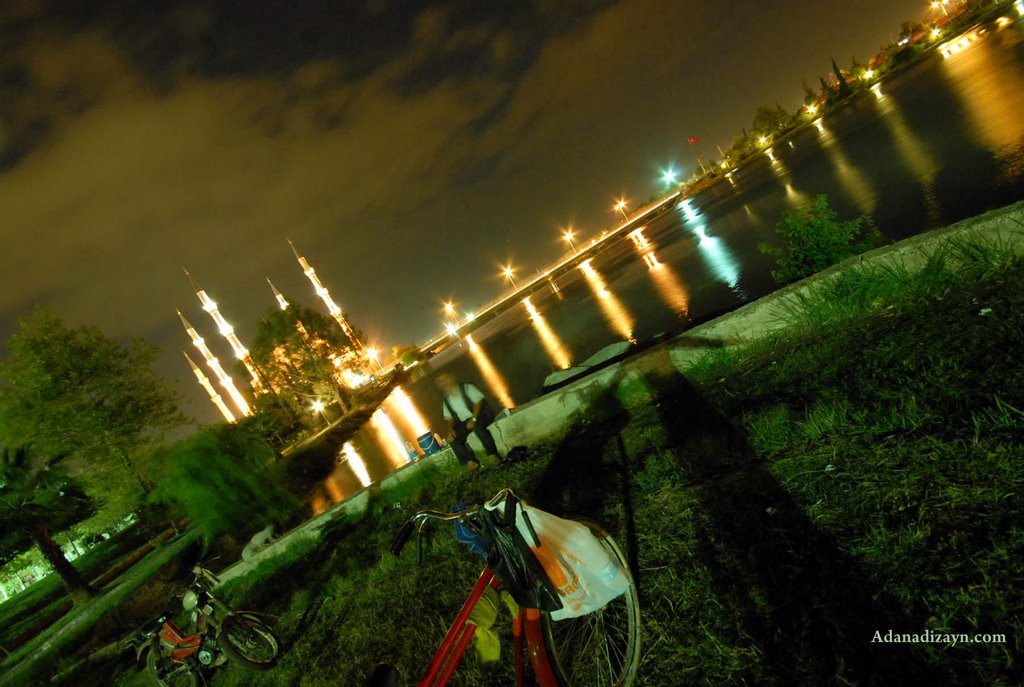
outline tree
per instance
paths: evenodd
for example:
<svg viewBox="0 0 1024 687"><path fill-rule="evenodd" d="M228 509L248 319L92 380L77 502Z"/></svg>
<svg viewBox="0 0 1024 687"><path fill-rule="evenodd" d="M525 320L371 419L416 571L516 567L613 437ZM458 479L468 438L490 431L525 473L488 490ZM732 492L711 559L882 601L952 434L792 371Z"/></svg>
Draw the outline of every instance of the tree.
<svg viewBox="0 0 1024 687"><path fill-rule="evenodd" d="M831 61L833 73L837 81L837 86L840 97L845 97L853 92L847 82L847 74L839 68L834 58Z"/></svg>
<svg viewBox="0 0 1024 687"><path fill-rule="evenodd" d="M838 98L838 91L830 86L824 77L819 77L821 93L825 98L827 103L831 104Z"/></svg>
<svg viewBox="0 0 1024 687"><path fill-rule="evenodd" d="M918 21L905 21L901 24L899 36L900 39L908 39L917 34L922 33L927 30L928 26L924 22Z"/></svg>
<svg viewBox="0 0 1024 687"><path fill-rule="evenodd" d="M806 81L807 80L802 80L802 87L804 95L804 104L809 105L813 104L817 101L819 94L814 91L809 86Z"/></svg>
<svg viewBox="0 0 1024 687"><path fill-rule="evenodd" d="M90 516L93 512L92 503L83 490L68 477L61 465L63 457L43 462L34 458L24 447L12 450L5 448L0 451L0 523L4 532L0 541L0 563L6 563L15 555L35 544L61 580L76 604L93 596L94 591L66 557L60 547L53 539L53 535Z"/></svg>
<svg viewBox="0 0 1024 687"><path fill-rule="evenodd" d="M782 284L793 282L816 273L847 258L877 246L881 239L881 234L875 229L865 230L864 226L870 220L866 214L851 220L839 222L837 214L829 205L826 195L822 194L792 211L786 212L774 230L784 242L781 248L762 244L760 248L762 252L776 256L776 269L772 271L773 279Z"/></svg>
<svg viewBox="0 0 1024 687"><path fill-rule="evenodd" d="M282 485L282 479L273 466L275 453L262 439L250 417L235 424L221 424L202 428L193 436L178 442L171 448L169 473L151 494L150 501L168 505L188 521L208 543L221 534L238 532L250 534L269 522L282 522L297 512L298 503Z"/></svg>
<svg viewBox="0 0 1024 687"><path fill-rule="evenodd" d="M777 135L786 131L793 124L793 117L778 105L773 108L766 106L759 106L755 112L753 123L754 130L767 134Z"/></svg>
<svg viewBox="0 0 1024 687"><path fill-rule="evenodd" d="M340 376L343 367L361 363L355 355L349 339L339 325L333 319L307 308L290 303L287 309L272 308L259 323L250 353L258 368L276 394L276 399L263 400L259 405L270 412L277 403L284 404L292 418L300 418L313 422L319 421L309 411L309 407L315 400L334 401L344 412L352 407L351 392L341 383Z"/></svg>
<svg viewBox="0 0 1024 687"><path fill-rule="evenodd" d="M21 321L19 330L8 338L9 357L0 363L0 424L10 445L32 445L44 455L66 455L81 473L81 483L110 517L119 517L135 506L149 487L133 461L133 452L159 439L163 433L183 422L171 389L151 370L157 349L135 339L127 347L107 337L95 327L69 328L51 309L39 308L33 321Z"/></svg>

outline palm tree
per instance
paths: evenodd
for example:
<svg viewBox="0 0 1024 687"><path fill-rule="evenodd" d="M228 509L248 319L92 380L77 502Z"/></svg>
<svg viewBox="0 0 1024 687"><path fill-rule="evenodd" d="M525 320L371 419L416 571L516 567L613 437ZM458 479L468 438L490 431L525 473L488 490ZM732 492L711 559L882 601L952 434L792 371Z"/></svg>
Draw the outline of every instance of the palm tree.
<svg viewBox="0 0 1024 687"><path fill-rule="evenodd" d="M63 456L39 464L23 446L13 450L5 448L0 453L0 525L7 533L3 546L24 550L30 542L34 544L61 579L76 605L90 598L96 593L66 557L58 544L54 541L52 533L60 531L90 515L93 511L90 499L79 487L72 482L60 465Z"/></svg>

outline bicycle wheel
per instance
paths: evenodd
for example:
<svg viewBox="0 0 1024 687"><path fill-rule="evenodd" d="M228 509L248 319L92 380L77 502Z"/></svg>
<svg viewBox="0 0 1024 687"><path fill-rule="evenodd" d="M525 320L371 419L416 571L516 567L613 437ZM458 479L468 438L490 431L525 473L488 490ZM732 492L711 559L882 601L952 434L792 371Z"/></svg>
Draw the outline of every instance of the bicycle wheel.
<svg viewBox="0 0 1024 687"><path fill-rule="evenodd" d="M228 615L221 623L220 645L229 659L246 668L254 670L265 670L270 668L276 660L279 650L279 642L272 630L257 619L244 615Z"/></svg>
<svg viewBox="0 0 1024 687"><path fill-rule="evenodd" d="M544 632L550 662L561 683L567 687L627 687L633 683L640 659L640 612L638 596L625 556L610 535L595 523L580 519L600 541L602 545L620 564L629 579L628 589L601 610L580 617L555 621L547 614L543 615Z"/></svg>
<svg viewBox="0 0 1024 687"><path fill-rule="evenodd" d="M196 674L187 664L175 662L161 656L157 649L152 649L147 652L146 661L146 669L151 678L151 683L156 687L198 687L198 679Z"/></svg>

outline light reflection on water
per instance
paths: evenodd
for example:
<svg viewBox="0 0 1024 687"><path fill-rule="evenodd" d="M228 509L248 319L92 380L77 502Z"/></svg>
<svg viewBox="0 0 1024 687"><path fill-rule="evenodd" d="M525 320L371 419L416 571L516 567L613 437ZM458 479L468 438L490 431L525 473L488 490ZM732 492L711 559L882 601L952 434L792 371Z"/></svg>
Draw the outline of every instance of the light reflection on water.
<svg viewBox="0 0 1024 687"><path fill-rule="evenodd" d="M643 232L643 226L631 233L629 237L648 268L648 272L660 297L666 305L684 319L689 313L689 295L687 290L673 270L667 265L659 261L653 247Z"/></svg>
<svg viewBox="0 0 1024 687"><path fill-rule="evenodd" d="M893 136L897 152L922 184L928 221L933 226L938 224L940 212L935 190L935 178L939 168L936 162L928 152L925 145L917 135L912 132L899 106L881 90L878 83L872 89L876 96L876 104L883 116L882 121L886 124Z"/></svg>
<svg viewBox="0 0 1024 687"><path fill-rule="evenodd" d="M942 61L940 72L963 107L970 122L970 128L987 148L994 151L1014 142L1020 137L1020 122L1024 112L1024 68L1019 61L1007 58L1006 51L998 49L998 41L1020 41L1020 29L1011 25L996 31L984 34L962 51Z"/></svg>
<svg viewBox="0 0 1024 687"><path fill-rule="evenodd" d="M374 430L372 434L383 451L393 469L401 468L410 460L405 445L406 440L397 429L391 418L382 408L378 408L370 418L370 427Z"/></svg>
<svg viewBox="0 0 1024 687"><path fill-rule="evenodd" d="M741 274L739 264L724 242L719 238L707 235L704 226L700 225L694 230L699 238L698 247L704 260L713 274L730 288L742 299L746 300L746 295L739 286L739 282Z"/></svg>
<svg viewBox="0 0 1024 687"><path fill-rule="evenodd" d="M568 369L572 363L572 358L568 349L562 341L554 332L542 315L533 304L528 296L522 301L530 316L531 323L538 334L548 356L559 369Z"/></svg>
<svg viewBox="0 0 1024 687"><path fill-rule="evenodd" d="M514 408L515 404L508 389L507 383L495 367L482 347L473 340L471 335L467 335L465 338L469 345L470 353L481 373L488 387L497 398L504 408Z"/></svg>
<svg viewBox="0 0 1024 687"><path fill-rule="evenodd" d="M787 201L790 205L799 206L808 202L808 198L806 194L795 189L790 181L788 179L784 185L784 188Z"/></svg>
<svg viewBox="0 0 1024 687"><path fill-rule="evenodd" d="M335 458L335 470L322 482L322 489L318 489L311 498L311 510L315 516L331 505L347 498L360 488L369 486L373 482L363 453L367 453L370 460L386 459L388 472L406 465L412 458L419 437L429 431L429 426L423 415L407 391L401 387L396 386L352 440L344 443Z"/></svg>
<svg viewBox="0 0 1024 687"><path fill-rule="evenodd" d="M686 217L686 223L691 225L691 231L698 239L697 246L703 260L713 275L725 284L742 299L746 300L746 294L739 286L741 272L739 263L725 243L719 238L707 234L707 225L702 222L700 213L692 203L686 201L680 206Z"/></svg>
<svg viewBox="0 0 1024 687"><path fill-rule="evenodd" d="M579 265L579 269L585 274L588 283L595 294L602 312L614 331L625 340L635 343L634 333L635 329L635 321L630 313L608 288L603 278L592 265L590 258Z"/></svg>
<svg viewBox="0 0 1024 687"><path fill-rule="evenodd" d="M417 438L430 430L423 416L406 391L401 387L396 387L391 393L385 403L388 411L392 413L403 427L411 435L411 439L414 443Z"/></svg>
<svg viewBox="0 0 1024 687"><path fill-rule="evenodd" d="M836 172L837 178L846 192L854 201L863 213L872 213L877 203L877 195L862 172L852 165L843 150L835 144L835 139L830 130L825 127L819 118L815 123L819 134L819 139L823 150L830 160Z"/></svg>
<svg viewBox="0 0 1024 687"><path fill-rule="evenodd" d="M355 449L352 442L347 442L343 445L342 452L344 456L344 461L352 471L363 487L369 486L371 482L365 463L362 458Z"/></svg>

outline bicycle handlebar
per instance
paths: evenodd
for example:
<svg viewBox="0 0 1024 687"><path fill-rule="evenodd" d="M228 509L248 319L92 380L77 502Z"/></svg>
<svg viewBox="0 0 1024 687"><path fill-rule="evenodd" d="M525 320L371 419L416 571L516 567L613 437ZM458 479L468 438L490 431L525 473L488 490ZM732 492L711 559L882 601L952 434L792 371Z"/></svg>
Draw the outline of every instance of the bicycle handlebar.
<svg viewBox="0 0 1024 687"><path fill-rule="evenodd" d="M398 556L418 524L421 530L423 525L428 520L450 521L459 519L464 516L473 514L479 510L480 506L476 506L464 511L458 512L451 512L433 511L427 510L418 512L414 515L405 523L393 542L391 547L391 551L394 555Z"/></svg>
<svg viewBox="0 0 1024 687"><path fill-rule="evenodd" d="M398 556L412 533L415 526L414 520L410 519L405 523L393 542L390 549L393 555Z"/></svg>
<svg viewBox="0 0 1024 687"><path fill-rule="evenodd" d="M393 555L398 556L418 524L420 531L428 520L447 521L457 520L474 515L482 508L486 506L495 506L503 500L515 496L510 489L504 488L484 504L472 506L464 510L456 512L449 512L429 510L420 511L413 515L403 526L391 545L391 551ZM505 508L505 522L508 526L514 519L514 509Z"/></svg>

